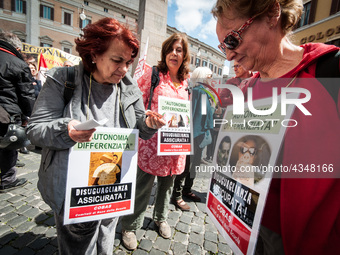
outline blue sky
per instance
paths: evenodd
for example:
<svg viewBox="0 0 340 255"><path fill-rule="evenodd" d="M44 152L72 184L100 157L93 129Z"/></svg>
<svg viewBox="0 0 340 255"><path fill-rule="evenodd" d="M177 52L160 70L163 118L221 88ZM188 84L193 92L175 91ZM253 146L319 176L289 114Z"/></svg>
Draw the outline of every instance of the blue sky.
<svg viewBox="0 0 340 255"><path fill-rule="evenodd" d="M216 21L212 15L211 10L216 1L217 0L169 0L168 5L167 24L178 29L179 30L186 33L192 37L196 38L201 41L217 49L218 49L217 45L219 44L215 30L216 28ZM229 65L227 61L225 65Z"/></svg>

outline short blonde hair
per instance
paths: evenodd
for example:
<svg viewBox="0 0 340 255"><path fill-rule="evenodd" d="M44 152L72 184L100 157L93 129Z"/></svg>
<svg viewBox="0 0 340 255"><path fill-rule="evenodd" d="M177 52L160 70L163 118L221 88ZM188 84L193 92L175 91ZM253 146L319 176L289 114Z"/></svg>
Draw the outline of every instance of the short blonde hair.
<svg viewBox="0 0 340 255"><path fill-rule="evenodd" d="M199 82L207 83L208 81L209 76L212 76L212 71L207 67L197 67L193 72L191 75L190 79L194 84L194 86L200 85L196 83Z"/></svg>
<svg viewBox="0 0 340 255"><path fill-rule="evenodd" d="M250 18L260 14L264 14L272 11L276 3L279 3L281 11L281 28L284 33L285 34L289 33L294 27L300 19L303 11L303 4L302 0L218 0L212 10L213 16L218 19L224 16L227 10L231 9L235 11L242 17Z"/></svg>

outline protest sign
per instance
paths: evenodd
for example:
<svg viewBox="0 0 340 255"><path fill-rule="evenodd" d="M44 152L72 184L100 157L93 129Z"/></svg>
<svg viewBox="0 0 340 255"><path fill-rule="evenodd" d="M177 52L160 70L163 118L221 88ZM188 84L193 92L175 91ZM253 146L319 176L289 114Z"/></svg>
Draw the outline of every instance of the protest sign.
<svg viewBox="0 0 340 255"><path fill-rule="evenodd" d="M284 170L276 165L282 141L287 127L294 125L289 119L294 109L294 105L288 105L286 114L282 115L280 111L281 101L279 100L277 109L269 116L255 114L245 106L244 114L233 114L233 106L228 107L223 119L213 121L221 125L217 140L213 162L209 170L213 171L207 198L207 212L223 237L227 240L228 244L236 254L254 254L259 229L266 198L273 174ZM272 108L272 97L254 101L253 105L256 109L265 111ZM298 94L287 95L292 99L298 98ZM200 170L198 165L196 171Z"/></svg>
<svg viewBox="0 0 340 255"><path fill-rule="evenodd" d="M190 117L190 101L188 100L177 99L161 96L159 96L158 101L158 111L163 117L167 124L158 130L158 155L182 155L184 154L189 155L191 150Z"/></svg>
<svg viewBox="0 0 340 255"><path fill-rule="evenodd" d="M103 127L97 127L93 138L90 142L82 143L78 143L70 149L65 202L64 224L70 224L109 218L133 213L134 209L136 171L137 167L138 137L138 130L128 129L119 129Z"/></svg>

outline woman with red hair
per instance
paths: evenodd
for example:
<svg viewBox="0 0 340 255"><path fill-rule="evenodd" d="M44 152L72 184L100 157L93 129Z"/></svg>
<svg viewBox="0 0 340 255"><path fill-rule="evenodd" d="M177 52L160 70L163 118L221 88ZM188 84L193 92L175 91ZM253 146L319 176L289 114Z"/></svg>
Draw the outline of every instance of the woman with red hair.
<svg viewBox="0 0 340 255"><path fill-rule="evenodd" d="M75 88L69 103L65 98L64 92L68 71L67 67L59 68L46 81L37 101L27 129L28 136L33 144L42 148L42 163L39 170L38 188L44 200L54 210L58 238L59 254L112 254L115 231L118 218L113 218L77 224L63 225L64 211L63 205L65 199L69 149L76 144L91 141L95 129L85 130L75 130L76 125L89 119L101 120L107 118L108 122L104 126L119 128L139 128L139 136L143 139L150 139L158 128L165 124L163 120L150 116L146 117L143 103L142 94L137 85L127 72L138 53L139 43L130 31L113 18L104 18L94 23L89 25L83 29L84 35L76 39L76 48L82 60L79 65L74 67Z"/></svg>

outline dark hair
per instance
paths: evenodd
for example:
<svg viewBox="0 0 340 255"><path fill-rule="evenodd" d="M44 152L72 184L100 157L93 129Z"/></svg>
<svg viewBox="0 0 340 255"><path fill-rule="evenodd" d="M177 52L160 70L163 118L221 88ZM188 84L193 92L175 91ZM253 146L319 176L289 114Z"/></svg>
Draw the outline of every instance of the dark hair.
<svg viewBox="0 0 340 255"><path fill-rule="evenodd" d="M223 144L224 143L229 143L230 145L231 141L231 140L229 136L225 136L221 141L219 145L219 147L220 151L223 147L222 148Z"/></svg>
<svg viewBox="0 0 340 255"><path fill-rule="evenodd" d="M127 45L133 50L131 58L135 58L138 54L139 48L139 43L138 41L131 31L121 24L115 19L106 17L92 24L88 24L83 30L83 35L75 39L76 49L82 59L85 68L88 72L92 72L96 70L96 65L92 63L92 54L101 55L106 52L109 47L111 42L116 38L123 41Z"/></svg>
<svg viewBox="0 0 340 255"><path fill-rule="evenodd" d="M165 74L168 72L168 68L166 64L166 57L173 49L173 45L176 41L180 41L182 43L183 51L183 62L180 67L177 74L177 78L181 81L185 80L186 79L189 72L189 67L190 57L188 45L188 41L186 35L182 33L173 33L168 39L163 42L162 46L161 55L161 59L158 63L158 67L159 71Z"/></svg>

